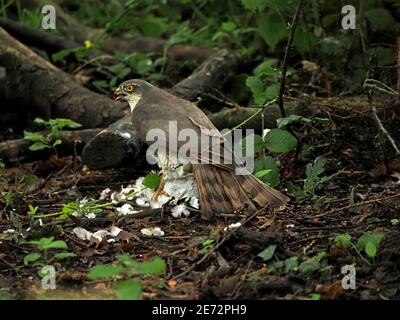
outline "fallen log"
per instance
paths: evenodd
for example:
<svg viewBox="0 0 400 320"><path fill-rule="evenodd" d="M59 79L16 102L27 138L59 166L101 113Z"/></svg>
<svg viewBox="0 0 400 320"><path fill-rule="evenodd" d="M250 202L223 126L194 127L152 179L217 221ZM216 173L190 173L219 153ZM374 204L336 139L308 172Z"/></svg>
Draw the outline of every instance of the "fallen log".
<svg viewBox="0 0 400 320"><path fill-rule="evenodd" d="M91 169L103 169L103 168L120 166L130 161L132 166L141 149L140 141L138 139L134 128L131 122L130 114L110 126L90 140L83 150L82 157L83 162ZM221 89L224 84L234 73L240 61L240 57L236 54L224 49L217 52L196 69L192 75L178 83L168 91L187 100L193 100L199 96L204 96L212 89Z"/></svg>
<svg viewBox="0 0 400 320"><path fill-rule="evenodd" d="M32 151L28 148L33 142L23 139L16 139L3 142L0 143L0 159L6 163L10 163L25 160L25 161L43 158L43 156L48 155L53 151L47 149L40 151ZM59 154L70 154L75 151L80 153L83 148L91 138L100 132L100 129L86 129L82 130L66 131L61 131L61 137L62 143L55 148ZM42 132L38 132L44 135L48 133L44 131Z"/></svg>
<svg viewBox="0 0 400 320"><path fill-rule="evenodd" d="M32 114L46 118L69 118L81 124L85 128L104 127L126 115L127 109L125 103L116 102L105 96L93 92L75 82L73 77L62 71L39 56L27 47L9 35L4 29L0 27L0 65L2 80L0 84L0 99L5 102L2 106L12 105Z"/></svg>

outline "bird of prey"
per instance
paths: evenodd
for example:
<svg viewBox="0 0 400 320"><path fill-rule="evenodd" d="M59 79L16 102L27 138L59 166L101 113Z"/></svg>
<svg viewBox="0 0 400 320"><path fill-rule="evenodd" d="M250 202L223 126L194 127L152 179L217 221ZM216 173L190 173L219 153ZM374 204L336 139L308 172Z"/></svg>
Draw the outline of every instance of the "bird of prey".
<svg viewBox="0 0 400 320"><path fill-rule="evenodd" d="M237 175L235 169L239 164L234 156L229 163L222 151L216 158L209 152L204 152L199 145L200 150L193 160L204 160L191 162L192 169L196 182L199 195L202 217L208 219L212 214L231 213L246 208L250 210L267 207L272 209L280 207L286 204L289 198L278 191L268 186L250 173ZM166 133L166 149L157 151L165 154L160 158L167 162L170 154L178 154L176 149L169 143L172 138L169 134L170 123L175 121L177 125L177 131L180 132L185 129L190 129L202 137L206 136L211 139L216 138L207 136L212 132L219 132L203 111L189 101L180 98L141 79L135 79L122 82L114 92L115 100L125 100L130 104L132 122L138 133L140 139L145 143L148 132L152 129L159 129ZM219 135L219 143L223 148L224 142L223 135ZM186 142L175 141L178 148Z"/></svg>

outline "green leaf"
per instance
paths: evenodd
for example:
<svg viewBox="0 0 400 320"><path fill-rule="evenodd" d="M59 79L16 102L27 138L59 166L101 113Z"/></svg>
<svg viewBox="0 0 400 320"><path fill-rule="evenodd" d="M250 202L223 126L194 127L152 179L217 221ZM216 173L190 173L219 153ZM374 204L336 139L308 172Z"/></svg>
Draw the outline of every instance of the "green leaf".
<svg viewBox="0 0 400 320"><path fill-rule="evenodd" d="M365 251L369 257L375 257L377 252L377 246L372 242L368 242L365 247Z"/></svg>
<svg viewBox="0 0 400 320"><path fill-rule="evenodd" d="M270 10L268 13L264 14L259 18L258 23L258 32L263 39L267 43L271 50L274 50L277 44L282 40L286 39L288 35L288 31L285 24L282 21L278 14L274 10Z"/></svg>
<svg viewBox="0 0 400 320"><path fill-rule="evenodd" d="M310 300L320 300L321 298L321 294L317 293L311 293L308 298Z"/></svg>
<svg viewBox="0 0 400 320"><path fill-rule="evenodd" d="M157 38L161 37L164 32L165 28L165 24L163 22L160 18L149 17L139 23L138 26L141 31L145 36Z"/></svg>
<svg viewBox="0 0 400 320"><path fill-rule="evenodd" d="M318 156L314 161L312 165L311 163L306 166L306 173L307 177L311 178L312 177L318 176L324 172L325 170L326 159L322 156Z"/></svg>
<svg viewBox="0 0 400 320"><path fill-rule="evenodd" d="M311 123L311 119L298 115L290 115L288 116L283 118L279 118L276 120L278 129L280 129L286 126L291 123L301 121L307 123Z"/></svg>
<svg viewBox="0 0 400 320"><path fill-rule="evenodd" d="M75 49L64 49L60 51L55 53L51 56L53 63L55 63L59 61L63 60L73 52L74 52Z"/></svg>
<svg viewBox="0 0 400 320"><path fill-rule="evenodd" d="M383 233L374 233L370 231L363 233L363 235L358 239L356 247L360 250L364 250L367 254L368 256L373 257L375 256L378 248L382 239L383 239L384 235Z"/></svg>
<svg viewBox="0 0 400 320"><path fill-rule="evenodd" d="M246 85L251 91L253 95L255 105L264 105L266 97L266 95L264 85L260 78L253 76L251 76L246 79Z"/></svg>
<svg viewBox="0 0 400 320"><path fill-rule="evenodd" d="M288 258L283 261L284 271L286 273L290 272L291 271L296 271L298 267L298 258L297 256L293 256L293 257Z"/></svg>
<svg viewBox="0 0 400 320"><path fill-rule="evenodd" d="M279 129L272 129L266 134L265 139L265 145L268 150L274 153L279 153L288 152L296 148L297 142L296 138L292 134L285 130Z"/></svg>
<svg viewBox="0 0 400 320"><path fill-rule="evenodd" d="M25 187L32 185L33 185L37 182L39 178L35 175L24 175L20 181L21 184Z"/></svg>
<svg viewBox="0 0 400 320"><path fill-rule="evenodd" d="M101 264L95 266L90 270L88 274L88 278L92 280L99 279L113 278L114 277L120 273L124 269L122 266L118 266L110 264Z"/></svg>
<svg viewBox="0 0 400 320"><path fill-rule="evenodd" d="M45 148L50 148L49 145L46 144L41 142L37 142L33 144L29 147L29 150L33 151L37 151L47 149Z"/></svg>
<svg viewBox="0 0 400 320"><path fill-rule="evenodd" d="M159 257L156 257L148 261L140 263L136 263L133 267L136 271L145 274L158 275L162 275L165 271L166 267L166 263L163 259Z"/></svg>
<svg viewBox="0 0 400 320"><path fill-rule="evenodd" d="M119 281L115 283L113 287L115 288L118 299L123 300L137 300L141 299L142 291L140 283L136 280L130 279L129 280Z"/></svg>
<svg viewBox="0 0 400 320"><path fill-rule="evenodd" d="M34 142L38 142L47 143L47 141L45 137L42 134L33 132L25 131L24 132L24 139Z"/></svg>
<svg viewBox="0 0 400 320"><path fill-rule="evenodd" d="M76 254L68 252L60 252L62 253L58 253L53 256L54 258L55 259L60 260L72 257L75 257L76 255Z"/></svg>
<svg viewBox="0 0 400 320"><path fill-rule="evenodd" d="M254 168L253 173L256 173L265 170L270 170L269 173L258 178L265 183L266 183L272 187L278 186L279 182L279 171L276 162L272 157L268 156L263 156L258 158L257 158L254 163Z"/></svg>
<svg viewBox="0 0 400 320"><path fill-rule="evenodd" d="M161 180L160 176L154 173L150 173L146 175L142 183L145 187L155 190L159 185L161 181Z"/></svg>
<svg viewBox="0 0 400 320"><path fill-rule="evenodd" d="M264 142L261 136L256 134L250 134L242 139L240 142L239 146L243 157L250 156L262 151L262 150L264 146Z"/></svg>
<svg viewBox="0 0 400 320"><path fill-rule="evenodd" d="M58 240L50 243L45 246L44 249L67 249L68 247L64 240Z"/></svg>
<svg viewBox="0 0 400 320"><path fill-rule="evenodd" d="M320 264L319 262L312 258L310 258L300 264L299 269L300 273L305 274L314 272L320 269Z"/></svg>
<svg viewBox="0 0 400 320"><path fill-rule="evenodd" d="M273 170L269 169L266 169L255 173L254 175L258 178L260 178L268 174Z"/></svg>
<svg viewBox="0 0 400 320"><path fill-rule="evenodd" d="M49 122L44 120L45 119L39 118L35 118L33 122L38 125L45 127L49 125Z"/></svg>
<svg viewBox="0 0 400 320"><path fill-rule="evenodd" d="M260 9L264 6L267 1L265 0L241 0L242 5L247 9L251 11L255 11Z"/></svg>
<svg viewBox="0 0 400 320"><path fill-rule="evenodd" d="M265 261L269 261L273 256L275 252L277 246L275 245L270 245L260 253L259 252L258 257L262 258L264 262Z"/></svg>
<svg viewBox="0 0 400 320"><path fill-rule="evenodd" d="M264 61L255 68L253 72L256 77L261 77L266 76L270 77L274 79L280 75L280 70L273 67L277 62L277 59L269 59Z"/></svg>
<svg viewBox="0 0 400 320"><path fill-rule="evenodd" d="M382 8L374 8L365 12L365 16L368 20L371 25L371 27L374 32L379 31L388 31L392 29L392 28L396 23L396 22L390 12L390 11L386 10Z"/></svg>
<svg viewBox="0 0 400 320"><path fill-rule="evenodd" d="M81 127L81 124L78 123L70 119L60 118L55 118L57 119L52 119L49 121L51 126L55 126L61 129L65 127L72 128L72 129Z"/></svg>
<svg viewBox="0 0 400 320"><path fill-rule="evenodd" d="M58 145L62 144L62 140L60 139L56 139L52 145L53 148Z"/></svg>
<svg viewBox="0 0 400 320"><path fill-rule="evenodd" d="M226 31L230 31L229 32L233 31L237 28L236 24L230 21L222 23L221 28Z"/></svg>
<svg viewBox="0 0 400 320"><path fill-rule="evenodd" d="M39 253L31 253L33 254L29 254L24 257L24 265L29 265L27 264L32 263L38 260L39 258L40 260L41 254Z"/></svg>
<svg viewBox="0 0 400 320"><path fill-rule="evenodd" d="M351 246L351 239L352 239L351 235L346 233L347 234L341 234L333 238L333 241L337 244L344 248L347 248Z"/></svg>
<svg viewBox="0 0 400 320"><path fill-rule="evenodd" d="M271 101L277 98L279 94L280 88L281 87L277 84L273 84L269 86L268 86L265 91L266 99L269 101Z"/></svg>

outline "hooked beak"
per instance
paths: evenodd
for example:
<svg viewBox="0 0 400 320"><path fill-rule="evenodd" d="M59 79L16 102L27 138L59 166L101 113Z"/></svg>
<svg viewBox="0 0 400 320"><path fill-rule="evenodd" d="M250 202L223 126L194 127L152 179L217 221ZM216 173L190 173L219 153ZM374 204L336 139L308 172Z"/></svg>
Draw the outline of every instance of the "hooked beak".
<svg viewBox="0 0 400 320"><path fill-rule="evenodd" d="M114 91L114 93L113 97L115 101L119 101L123 99L124 99L124 98L127 94L123 92L118 88Z"/></svg>

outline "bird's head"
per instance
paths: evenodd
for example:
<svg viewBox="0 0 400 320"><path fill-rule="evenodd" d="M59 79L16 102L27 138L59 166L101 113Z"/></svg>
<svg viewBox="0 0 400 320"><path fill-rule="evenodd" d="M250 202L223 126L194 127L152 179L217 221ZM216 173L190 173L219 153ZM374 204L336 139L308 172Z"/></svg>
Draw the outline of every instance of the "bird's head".
<svg viewBox="0 0 400 320"><path fill-rule="evenodd" d="M135 79L131 80L128 80L120 84L114 92L114 99L118 101L121 100L126 100L129 104L132 111L136 105L142 97L143 94L146 89L152 85L147 82L139 79Z"/></svg>

